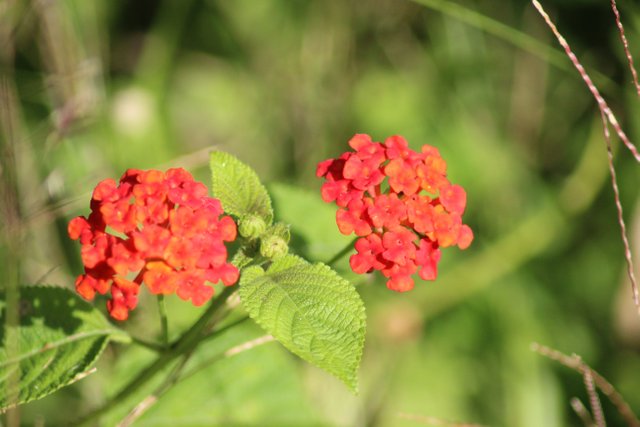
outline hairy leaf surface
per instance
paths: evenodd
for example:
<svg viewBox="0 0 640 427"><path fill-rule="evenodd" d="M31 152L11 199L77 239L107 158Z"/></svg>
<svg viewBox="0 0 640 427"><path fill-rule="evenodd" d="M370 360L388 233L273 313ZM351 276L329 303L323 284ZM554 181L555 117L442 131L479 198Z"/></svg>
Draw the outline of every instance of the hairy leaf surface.
<svg viewBox="0 0 640 427"><path fill-rule="evenodd" d="M352 391L357 392L357 372L363 349L366 322L364 305L358 293L352 285L324 264L311 264L296 256L289 255L277 260L265 271L260 267L252 267L243 271L240 282L240 295L244 306L254 320L288 349L305 360L331 373L344 382Z"/></svg>
<svg viewBox="0 0 640 427"><path fill-rule="evenodd" d="M7 311L7 301L5 292L0 294L0 408L28 402L41 398L83 377L103 351L109 339L126 342L130 340L129 336L109 323L99 311L71 291L60 287L38 286L19 287L19 322L17 326L8 326L6 321Z"/></svg>
<svg viewBox="0 0 640 427"><path fill-rule="evenodd" d="M269 225L273 220L273 212L269 195L254 170L230 154L219 151L211 153L210 162L210 167L212 175L212 191L214 196L220 200L225 211L240 218L246 215L257 214Z"/></svg>

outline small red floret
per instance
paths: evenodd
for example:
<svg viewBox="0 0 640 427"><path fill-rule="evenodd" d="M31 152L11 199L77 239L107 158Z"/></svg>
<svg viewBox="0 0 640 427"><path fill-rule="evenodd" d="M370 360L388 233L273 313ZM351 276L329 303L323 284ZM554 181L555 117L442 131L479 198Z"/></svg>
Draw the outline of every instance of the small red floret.
<svg viewBox="0 0 640 427"><path fill-rule="evenodd" d="M68 226L69 237L82 243L81 256L86 271L76 279L76 290L85 299L92 300L96 293L105 294L110 290L111 298L107 303L108 312L117 320L125 320L137 304L139 289L143 281L153 294L176 294L184 300L191 300L194 305L202 305L213 296L213 288L204 283L221 281L228 286L236 282L239 275L237 268L228 262L225 243L236 239L236 224L230 217L224 215L220 201L207 196L207 188L197 181L185 169L177 168L166 171L128 169L117 184L112 178L100 182L94 190L91 202L91 213L88 218L78 217L71 220Z"/></svg>
<svg viewBox="0 0 640 427"><path fill-rule="evenodd" d="M414 286L413 274L417 272L422 280L435 280L437 276L437 265L441 257L441 248L456 245L461 249L468 248L473 239L473 231L461 221L466 205L466 193L461 186L451 184L447 178L447 165L436 148L425 144L418 153L412 149L402 136L393 136L386 139L384 143L374 142L368 134L357 134L348 142L353 151L346 152L336 159L328 159L318 164L316 175L325 179L321 192L324 202L335 202L340 209L336 212L336 222L341 233L361 236L354 245L357 253L351 256L350 264L353 271L360 274L378 270L388 279L387 288L400 292L411 290Z"/></svg>

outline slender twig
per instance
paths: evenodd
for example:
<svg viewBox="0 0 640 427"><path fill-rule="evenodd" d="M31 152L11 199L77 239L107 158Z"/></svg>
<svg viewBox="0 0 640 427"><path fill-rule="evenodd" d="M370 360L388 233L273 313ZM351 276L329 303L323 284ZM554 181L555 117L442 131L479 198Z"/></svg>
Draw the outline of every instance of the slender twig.
<svg viewBox="0 0 640 427"><path fill-rule="evenodd" d="M42 284L49 275L60 267L61 266L57 265L50 268L43 274L33 283L37 284Z"/></svg>
<svg viewBox="0 0 640 427"><path fill-rule="evenodd" d="M604 134L607 150L608 166L610 174L612 187L614 195L614 200L617 212L617 217L624 248L624 252L627 268L627 273L631 282L633 296L636 306L640 311L639 293L634 271L633 257L631 251L630 245L627 234L626 224L623 215L623 209L620 197L620 193L617 181L617 176L613 162L613 153L609 130L604 114L601 114L603 122Z"/></svg>
<svg viewBox="0 0 640 427"><path fill-rule="evenodd" d="M270 335L265 335L233 347L221 354L218 354L207 359L196 366L184 374L179 380L180 382L208 367L212 364L220 360L231 357L243 352L264 344L274 341L276 339Z"/></svg>
<svg viewBox="0 0 640 427"><path fill-rule="evenodd" d="M602 407L601 403L596 390L592 373L591 369L587 366L581 361L582 371L583 375L583 379L587 393L588 394L591 408L591 412L593 413L595 424L598 427L606 427L606 424Z"/></svg>
<svg viewBox="0 0 640 427"><path fill-rule="evenodd" d="M193 354L193 352L189 352L182 357L182 358L163 382L153 393L146 397L127 414L120 423L117 424L117 427L127 427L143 414L147 410L156 403L160 396L173 386L178 381L180 374Z"/></svg>
<svg viewBox="0 0 640 427"><path fill-rule="evenodd" d="M593 427L594 423L590 413L589 413L587 409L581 401L578 398L574 397L570 400L570 404L575 413L576 413L583 423L584 427Z"/></svg>
<svg viewBox="0 0 640 427"><path fill-rule="evenodd" d="M254 339L243 343L233 347L223 353L224 358L229 358L259 346L276 340L272 335L264 335Z"/></svg>
<svg viewBox="0 0 640 427"><path fill-rule="evenodd" d="M633 412L628 404L617 390L603 377L599 373L592 369L586 364L577 355L568 356L554 349L532 342L531 349L541 355L556 361L569 368L581 373L587 368L590 372L594 383L616 408L620 414L625 420L628 426L633 427L640 427L640 421Z"/></svg>
<svg viewBox="0 0 640 427"><path fill-rule="evenodd" d="M228 330L244 322L250 318L249 316L245 316L224 326L209 333L202 338L203 341L205 341L215 337Z"/></svg>
<svg viewBox="0 0 640 427"><path fill-rule="evenodd" d="M126 427L130 425L152 406L158 401L158 397L155 393L148 396L141 401L132 411L127 414L117 426L118 427Z"/></svg>
<svg viewBox="0 0 640 427"><path fill-rule="evenodd" d="M174 368L169 375L155 391L137 404L118 425L118 427L127 427L144 413L159 400L161 396L169 390L173 386L194 374L198 371L209 366L214 362L222 358L234 356L236 354L249 349L270 341L264 336L231 348L222 354L209 359L183 376L179 376L194 352L192 351L184 355L181 361ZM230 329L249 319L248 315L232 323L203 336L201 343ZM235 294L226 299L228 304Z"/></svg>
<svg viewBox="0 0 640 427"><path fill-rule="evenodd" d="M358 236L351 241L341 250L329 260L325 262L326 265L331 266L334 264L347 254L352 250L355 243L359 238Z"/></svg>
<svg viewBox="0 0 640 427"><path fill-rule="evenodd" d="M275 339L270 335L266 335L233 347L224 352L206 360L188 372L181 376L180 375L192 353L187 354L175 368L166 380L151 394L143 399L116 427L128 427L131 423L137 419L156 403L172 386L192 376L201 370L210 366L215 362L224 359L229 358L263 344L273 341Z"/></svg>
<svg viewBox="0 0 640 427"><path fill-rule="evenodd" d="M166 305L164 295L160 294L157 297L158 306L161 328L161 341L163 345L167 346L169 342L168 324L168 320L166 310Z"/></svg>
<svg viewBox="0 0 640 427"><path fill-rule="evenodd" d="M618 136L633 155L636 161L640 162L640 154L636 148L626 135L619 124L615 116L575 55L567 42L557 29L541 5L537 0L531 0L534 5L556 37L558 41L586 84L596 101L600 110L603 122L604 134L607 148L609 167L617 212L618 222L620 227L624 249L627 268L627 274L630 280L632 290L633 300L637 310L640 314L640 297L637 283L634 272L631 249L627 236L626 226L624 220L622 206L620 200L611 148L610 136L607 123L610 123Z"/></svg>
<svg viewBox="0 0 640 427"><path fill-rule="evenodd" d="M164 351L167 350L167 346L164 346L158 343L152 342L139 338L140 337L131 336L131 338L132 342L136 344L151 350L159 353Z"/></svg>
<svg viewBox="0 0 640 427"><path fill-rule="evenodd" d="M622 43L624 48L625 53L633 80L634 86L639 97L640 95L640 85L638 81L638 75L636 70L634 64L633 58L631 54L628 41L625 35L624 29L618 9L615 0L611 0L611 6L614 14L620 37Z"/></svg>
<svg viewBox="0 0 640 427"><path fill-rule="evenodd" d="M210 325L211 320L216 314L219 308L223 306L229 296L235 291L235 287L225 287L221 294L215 299L211 303L207 309L195 323L170 346L169 350L161 354L116 394L102 406L89 413L79 420L76 425L86 425L125 400L143 386L159 372L165 368L171 361L180 356L194 350L201 343L200 339L202 334Z"/></svg>
<svg viewBox="0 0 640 427"><path fill-rule="evenodd" d="M601 95L582 65L574 54L566 40L559 32L541 5L537 0L531 0L534 6L542 16L569 58L577 70L595 99L601 111L603 111L608 120L614 128L618 136L633 155L636 161L640 163L640 153L633 143L629 139L621 127L615 116L603 97Z"/></svg>

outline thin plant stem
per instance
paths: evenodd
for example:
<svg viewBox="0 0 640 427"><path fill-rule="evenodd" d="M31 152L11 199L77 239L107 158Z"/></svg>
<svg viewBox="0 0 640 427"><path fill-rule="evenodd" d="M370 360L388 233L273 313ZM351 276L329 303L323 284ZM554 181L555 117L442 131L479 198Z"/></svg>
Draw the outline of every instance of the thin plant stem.
<svg viewBox="0 0 640 427"><path fill-rule="evenodd" d="M138 418L159 399L159 397L169 389L178 381L180 374L193 354L193 352L189 352L183 356L181 360L174 367L171 372L163 382L153 393L146 397L130 411L120 423L118 423L117 427L126 427L133 423Z"/></svg>
<svg viewBox="0 0 640 427"><path fill-rule="evenodd" d="M231 323L213 331L204 336L202 339L203 342L215 337L228 330L242 323L243 323L250 318L249 316L245 316Z"/></svg>
<svg viewBox="0 0 640 427"><path fill-rule="evenodd" d="M636 70L634 64L633 58L631 54L628 41L625 35L624 27L621 20L620 14L617 7L615 0L611 0L611 4L612 10L614 14L620 37L626 55L634 86L636 90L637 95L640 96L640 85L638 81L638 75Z"/></svg>
<svg viewBox="0 0 640 427"><path fill-rule="evenodd" d="M150 408L174 385L192 376L203 369L210 367L215 362L229 358L246 351L269 342L274 341L274 338L270 335L265 335L230 348L223 353L218 354L201 363L180 377L180 375L192 353L187 353L163 383L151 394L143 399L116 427L127 427Z"/></svg>
<svg viewBox="0 0 640 427"><path fill-rule="evenodd" d="M628 137L621 127L617 119L607 103L600 93L590 77L571 49L568 43L560 33L538 0L532 0L533 4L555 36L559 43L574 66L578 71L598 105L598 106L614 129L620 139L632 154L637 162L640 162L640 152Z"/></svg>
<svg viewBox="0 0 640 427"><path fill-rule="evenodd" d="M214 363L221 360L232 357L236 355L261 345L274 341L274 337L270 335L264 335L233 347L224 352L211 357L202 362L187 372L181 377L179 378L178 382L182 381L194 375L198 372L210 366Z"/></svg>
<svg viewBox="0 0 640 427"><path fill-rule="evenodd" d="M548 26L551 30L568 57L581 76L598 105L600 110L603 124L603 131L607 149L608 161L618 220L620 228L627 268L627 274L630 280L633 300L637 310L640 314L640 294L634 272L633 259L623 215L623 211L620 199L615 170L613 163L613 155L611 149L611 141L608 124L612 126L619 138L632 154L637 162L640 162L640 153L636 147L629 139L623 130L609 106L601 95L582 65L571 49L568 43L560 33L538 0L532 0L533 5L543 18Z"/></svg>
<svg viewBox="0 0 640 427"><path fill-rule="evenodd" d="M56 265L52 267L51 267L34 282L36 284L44 284L44 282L49 276L52 273L60 267L60 265Z"/></svg>
<svg viewBox="0 0 640 427"><path fill-rule="evenodd" d="M615 169L613 161L614 161L611 140L607 122L603 113L600 114L603 122L605 140L607 151L608 165L611 179L611 183L614 195L614 201L618 215L618 223L620 228L621 236L624 248L624 252L627 268L627 274L630 280L631 284L634 301L638 310L640 311L640 298L635 276L634 272L633 259L627 231L626 224L624 220L623 211L617 179L617 175Z"/></svg>
<svg viewBox="0 0 640 427"><path fill-rule="evenodd" d="M89 424L111 409L124 401L143 386L159 372L165 368L169 363L178 357L194 350L200 343L201 334L209 325L211 320L220 308L235 290L233 287L226 287L223 291L217 298L212 301L207 309L196 322L173 343L166 352L162 353L139 374L103 405L81 418L75 425L81 426Z"/></svg>
<svg viewBox="0 0 640 427"><path fill-rule="evenodd" d="M570 404L575 413L576 413L583 423L584 427L593 427L594 423L590 414L587 409L584 405L578 398L575 397L570 400Z"/></svg>
<svg viewBox="0 0 640 427"><path fill-rule="evenodd" d="M162 345L158 343L147 341L138 337L132 336L131 335L132 342L136 344L156 352L160 353L166 350L167 346L166 345Z"/></svg>
<svg viewBox="0 0 640 427"><path fill-rule="evenodd" d="M168 320L166 310L166 305L164 295L160 294L157 297L161 328L161 341L164 346L167 346L169 342L168 324Z"/></svg>
<svg viewBox="0 0 640 427"><path fill-rule="evenodd" d="M592 413L594 417L594 422L597 427L606 427L606 424L602 407L601 403L596 390L592 373L591 369L582 362L583 372L583 378L586 389L589 397Z"/></svg>
<svg viewBox="0 0 640 427"><path fill-rule="evenodd" d="M640 427L640 421L633 412L628 404L620 393L603 377L599 373L592 369L576 355L570 356L564 354L554 349L532 342L531 349L541 355L558 362L565 366L578 372L584 375L584 371L588 369L593 382L617 409L620 414L625 420L628 426L633 427Z"/></svg>
<svg viewBox="0 0 640 427"><path fill-rule="evenodd" d="M331 267L332 266L343 257L351 251L355 243L359 238L358 236L351 241L341 250L329 260L324 263L327 265Z"/></svg>

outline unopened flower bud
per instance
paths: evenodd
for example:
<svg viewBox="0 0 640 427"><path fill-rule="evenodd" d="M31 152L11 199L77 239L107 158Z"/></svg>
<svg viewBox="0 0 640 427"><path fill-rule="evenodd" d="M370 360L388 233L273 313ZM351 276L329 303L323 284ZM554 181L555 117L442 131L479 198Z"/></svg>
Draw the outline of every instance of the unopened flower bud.
<svg viewBox="0 0 640 427"><path fill-rule="evenodd" d="M250 239L258 238L263 234L267 227L265 222L259 215L250 214L240 219L238 228L239 234L243 237Z"/></svg>
<svg viewBox="0 0 640 427"><path fill-rule="evenodd" d="M277 223L269 229L261 239L260 248L260 254L264 257L273 260L282 257L288 253L288 244L290 237L289 227L286 225L281 223Z"/></svg>
<svg viewBox="0 0 640 427"><path fill-rule="evenodd" d="M288 246L284 239L280 237L276 236L269 236L262 240L260 246L260 254L264 257L270 259L276 259L282 257L288 253Z"/></svg>

